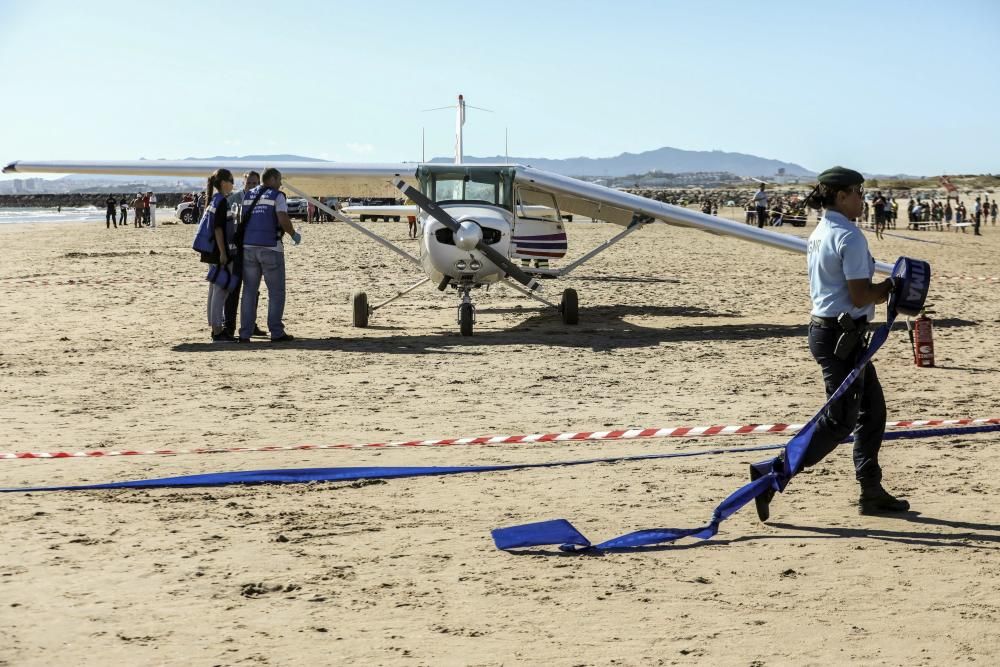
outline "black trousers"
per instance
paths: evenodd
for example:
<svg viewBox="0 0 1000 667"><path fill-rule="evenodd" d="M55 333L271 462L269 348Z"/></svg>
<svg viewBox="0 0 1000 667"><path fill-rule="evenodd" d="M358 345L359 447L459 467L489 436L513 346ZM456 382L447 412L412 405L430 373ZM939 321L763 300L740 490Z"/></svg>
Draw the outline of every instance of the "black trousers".
<svg viewBox="0 0 1000 667"><path fill-rule="evenodd" d="M237 284L228 294L224 305L224 331L231 335L236 335L236 331L239 327L239 319L237 319L237 311L240 301L240 297L242 289L242 276L239 276Z"/></svg>
<svg viewBox="0 0 1000 667"><path fill-rule="evenodd" d="M756 207L757 226L762 229L767 221L767 213L768 209L763 207Z"/></svg>
<svg viewBox="0 0 1000 667"><path fill-rule="evenodd" d="M228 293L224 306L224 332L234 336L239 324L237 317L237 310L242 289L242 276L240 276L235 287Z"/></svg>
<svg viewBox="0 0 1000 667"><path fill-rule="evenodd" d="M804 457L804 467L810 467L821 461L845 438L853 432L855 436L853 454L856 476L859 481L880 482L883 473L877 460L886 424L886 409L883 391L873 364L869 362L854 383L844 394L825 409L818 420L816 430ZM832 395L849 373L863 352L862 345L846 360L838 359L834 354L835 343L841 332L837 329L824 328L811 324L809 330L809 344L812 355L821 366L827 398Z"/></svg>

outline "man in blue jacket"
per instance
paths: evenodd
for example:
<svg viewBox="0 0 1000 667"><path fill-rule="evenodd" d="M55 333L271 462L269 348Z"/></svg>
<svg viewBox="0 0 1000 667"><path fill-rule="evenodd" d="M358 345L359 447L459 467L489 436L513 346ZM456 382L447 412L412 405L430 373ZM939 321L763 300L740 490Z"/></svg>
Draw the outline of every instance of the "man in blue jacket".
<svg viewBox="0 0 1000 667"><path fill-rule="evenodd" d="M282 236L287 233L298 246L302 237L295 230L288 215L286 196L279 190L282 181L281 172L274 168L267 168L262 175L262 185L246 193L243 206L251 207L242 235L243 294L241 304L239 342L247 343L254 331L260 282L262 277L268 289L268 327L272 342L288 342L295 338L286 332L282 321L285 302L286 279L284 251Z"/></svg>

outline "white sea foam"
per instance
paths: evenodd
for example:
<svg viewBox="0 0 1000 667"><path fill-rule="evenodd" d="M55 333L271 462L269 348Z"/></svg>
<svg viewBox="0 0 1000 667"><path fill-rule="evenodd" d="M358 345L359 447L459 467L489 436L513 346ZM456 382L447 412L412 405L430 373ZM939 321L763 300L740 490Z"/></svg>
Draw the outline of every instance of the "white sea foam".
<svg viewBox="0 0 1000 667"><path fill-rule="evenodd" d="M105 209L94 206L83 206L81 207L62 207L61 212L54 207L36 207L0 208L0 224L34 223L43 222L54 222L105 221ZM157 212L158 220L173 216L174 209L158 207ZM132 223L133 210L129 208L128 224Z"/></svg>

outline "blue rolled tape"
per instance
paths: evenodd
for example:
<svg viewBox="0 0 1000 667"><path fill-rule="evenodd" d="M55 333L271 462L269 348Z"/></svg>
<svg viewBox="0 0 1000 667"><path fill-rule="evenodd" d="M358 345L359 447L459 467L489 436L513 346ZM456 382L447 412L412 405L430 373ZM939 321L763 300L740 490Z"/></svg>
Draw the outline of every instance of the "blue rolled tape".
<svg viewBox="0 0 1000 667"><path fill-rule="evenodd" d="M896 281L896 288L890 296L888 304L888 311L891 318L896 313L907 316L918 316L924 307L929 289L931 276L931 267L926 261L904 257L900 257L895 264L891 275Z"/></svg>

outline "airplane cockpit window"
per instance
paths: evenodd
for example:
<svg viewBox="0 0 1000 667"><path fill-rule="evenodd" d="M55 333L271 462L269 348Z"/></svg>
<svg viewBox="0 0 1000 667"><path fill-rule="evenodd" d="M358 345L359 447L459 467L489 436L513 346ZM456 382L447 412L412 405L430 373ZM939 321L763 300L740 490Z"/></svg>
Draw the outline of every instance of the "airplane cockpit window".
<svg viewBox="0 0 1000 667"><path fill-rule="evenodd" d="M495 171L463 172L443 172L432 175L430 196L438 203L453 202L462 202L488 204L505 208L510 210L510 189L503 174Z"/></svg>
<svg viewBox="0 0 1000 667"><path fill-rule="evenodd" d="M453 179L438 177L434 183L433 199L438 202L460 200L464 199L463 193L464 187L464 182L462 178Z"/></svg>

